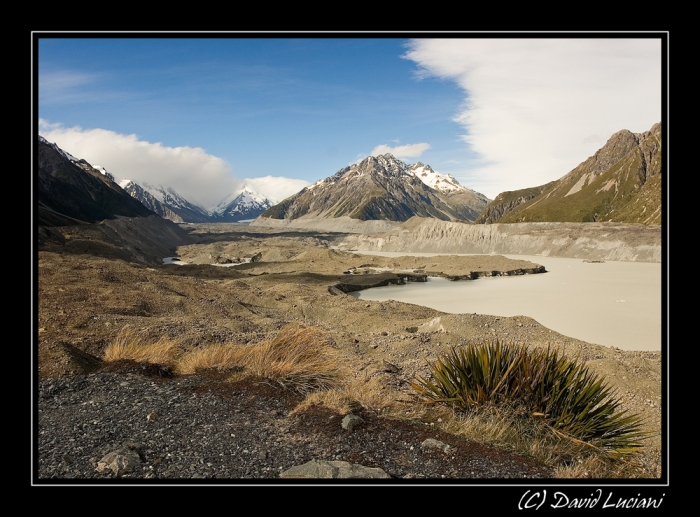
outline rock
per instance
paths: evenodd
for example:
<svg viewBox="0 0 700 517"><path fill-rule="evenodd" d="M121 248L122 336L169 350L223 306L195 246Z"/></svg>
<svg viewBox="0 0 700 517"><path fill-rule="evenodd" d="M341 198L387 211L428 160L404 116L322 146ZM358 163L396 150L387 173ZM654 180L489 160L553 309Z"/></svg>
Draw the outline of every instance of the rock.
<svg viewBox="0 0 700 517"><path fill-rule="evenodd" d="M362 418L356 415L352 414L348 414L342 419L341 425L345 430L351 431L361 426L365 422Z"/></svg>
<svg viewBox="0 0 700 517"><path fill-rule="evenodd" d="M446 453L449 451L450 447L448 444L432 438L428 438L421 443L421 448L426 449L436 449L441 450Z"/></svg>
<svg viewBox="0 0 700 517"><path fill-rule="evenodd" d="M298 478L333 479L366 478L379 479L386 479L390 477L386 472L379 468L366 467L362 465L341 461L313 460L302 465L294 466L280 474L280 478Z"/></svg>
<svg viewBox="0 0 700 517"><path fill-rule="evenodd" d="M384 366L383 370L384 372L393 373L395 374L400 372L402 368L396 365L385 360L383 360L383 364Z"/></svg>
<svg viewBox="0 0 700 517"><path fill-rule="evenodd" d="M98 472L104 472L110 469L116 477L120 477L125 474L131 472L140 465L140 458L137 452L128 448L121 448L107 454L99 461L95 470Z"/></svg>
<svg viewBox="0 0 700 517"><path fill-rule="evenodd" d="M444 333L445 329L441 321L441 317L435 317L429 321L417 327L417 331L424 332L439 332Z"/></svg>

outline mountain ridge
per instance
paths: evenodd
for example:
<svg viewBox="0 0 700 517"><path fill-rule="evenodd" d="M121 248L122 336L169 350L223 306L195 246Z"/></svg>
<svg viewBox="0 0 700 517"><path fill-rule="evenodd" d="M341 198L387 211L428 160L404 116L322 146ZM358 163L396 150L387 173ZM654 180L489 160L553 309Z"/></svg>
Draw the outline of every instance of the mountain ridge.
<svg viewBox="0 0 700 517"><path fill-rule="evenodd" d="M155 215L152 211L131 197L113 181L113 177L91 166L88 162L76 158L40 137L38 143L38 168L37 173L38 213L39 223L48 226L72 225L78 223L94 223L106 219L112 219L118 216L133 217Z"/></svg>
<svg viewBox="0 0 700 517"><path fill-rule="evenodd" d="M524 222L594 222L598 221L651 224L661 224L662 192L662 123L655 123L648 132L634 133L627 130L618 131L593 155L558 180L536 187L501 193L487 206L475 222L484 224Z"/></svg>
<svg viewBox="0 0 700 517"><path fill-rule="evenodd" d="M183 222L200 223L209 222L209 215L204 209L180 196L174 189L164 187L160 185L156 186L145 182L140 185L128 179L120 182L119 185L128 193L147 207L163 218L168 219L174 222Z"/></svg>
<svg viewBox="0 0 700 517"><path fill-rule="evenodd" d="M40 137L37 148L36 189L38 202L35 208L36 240L39 250L75 254L87 254L155 265L162 264L163 257L172 254L177 246L193 242L188 234L178 225L159 216L123 190L104 169L94 167L84 160L80 160Z"/></svg>

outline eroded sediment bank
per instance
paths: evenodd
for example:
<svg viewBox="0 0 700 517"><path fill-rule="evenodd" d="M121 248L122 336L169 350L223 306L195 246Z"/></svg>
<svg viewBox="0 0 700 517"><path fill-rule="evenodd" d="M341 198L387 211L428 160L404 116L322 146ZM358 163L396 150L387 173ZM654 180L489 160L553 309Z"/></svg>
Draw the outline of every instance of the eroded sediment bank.
<svg viewBox="0 0 700 517"><path fill-rule="evenodd" d="M382 234L348 234L339 244L340 249L367 251L496 254L519 255L536 255L597 260L661 262L662 254L662 240L661 227L618 223L531 223L493 224L487 225L414 218Z"/></svg>

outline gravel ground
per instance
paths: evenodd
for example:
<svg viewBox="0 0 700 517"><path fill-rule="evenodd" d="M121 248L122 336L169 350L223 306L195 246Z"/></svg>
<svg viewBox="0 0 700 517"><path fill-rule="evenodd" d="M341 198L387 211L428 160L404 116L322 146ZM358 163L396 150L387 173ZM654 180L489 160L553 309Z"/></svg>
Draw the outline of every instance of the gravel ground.
<svg viewBox="0 0 700 517"><path fill-rule="evenodd" d="M279 479L281 472L312 460L337 460L383 469L393 480L460 479L536 479L551 477L549 469L528 458L439 432L429 425L387 419L361 408L356 414L365 421L352 431L341 427L342 415L322 406L313 406L296 414L290 411L300 399L293 393L260 381L250 380L234 383L196 376L165 378L140 366L126 364L89 375L42 380L38 387L38 445L36 457L39 483L66 480L90 483L116 479L155 483L162 482L201 480L216 482L244 483L248 480ZM136 460L130 471L118 475L112 470L99 468L100 461L111 452L119 449L131 452ZM436 439L450 446L447 451L420 447L427 438Z"/></svg>

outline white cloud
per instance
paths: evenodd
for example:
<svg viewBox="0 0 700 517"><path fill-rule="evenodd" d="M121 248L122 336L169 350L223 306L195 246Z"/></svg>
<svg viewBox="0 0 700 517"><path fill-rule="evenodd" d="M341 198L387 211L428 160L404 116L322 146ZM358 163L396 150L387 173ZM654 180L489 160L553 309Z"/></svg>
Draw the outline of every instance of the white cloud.
<svg viewBox="0 0 700 517"><path fill-rule="evenodd" d="M126 179L142 184L146 183L171 187L186 199L205 208L213 207L234 190L247 183L256 191L276 201L281 200L297 192L308 185L309 181L280 177L247 178L242 180L231 174L231 167L226 161L211 155L199 147L166 147L159 143L144 142L135 135L124 135L103 129L83 129L79 127L66 128L59 124L53 124L41 119L39 125L41 136L77 158L83 158L93 165L100 165L113 174L117 182Z"/></svg>
<svg viewBox="0 0 700 517"><path fill-rule="evenodd" d="M270 176L240 179L232 174L231 167L225 160L209 154L202 148L184 147L169 147L140 140L136 135L125 135L102 129L83 129L79 127L64 128L61 124L50 123L42 119L39 128L42 136L77 158L84 159L93 165L99 165L115 176L117 182L128 179L140 184L146 183L172 188L186 199L208 209L215 206L230 193L246 183L257 192L276 202L280 201L294 194L309 184L307 180Z"/></svg>
<svg viewBox="0 0 700 517"><path fill-rule="evenodd" d="M253 190L265 196L275 203L279 202L296 193L310 184L307 180L268 176L253 178L247 178L243 181L250 185Z"/></svg>
<svg viewBox="0 0 700 517"><path fill-rule="evenodd" d="M102 129L83 129L79 127L66 128L40 120L40 131L41 135L75 157L84 159L93 165L100 165L115 176L117 181L129 179L137 183L147 183L172 188L188 200L206 208L213 206L226 196L221 193L229 193L241 184L241 180L232 175L230 165L223 159L210 155L203 148L181 147L168 147L161 144L139 140L136 135L125 135Z"/></svg>
<svg viewBox="0 0 700 517"><path fill-rule="evenodd" d="M393 155L398 159L403 160L411 159L420 157L422 153L429 149L430 145L426 143L418 143L416 144L411 144L401 145L393 147L383 144L377 146L371 151L370 156L377 156L389 153Z"/></svg>
<svg viewBox="0 0 700 517"><path fill-rule="evenodd" d="M463 140L479 157L459 179L465 184L493 198L500 192L539 185L561 177L593 154L617 131L625 129L638 133L649 130L654 123L661 121L661 39L514 39L442 39L412 40L404 57L418 64L417 76L422 77L434 76L453 80L465 90L465 102L453 119L464 128Z"/></svg>

